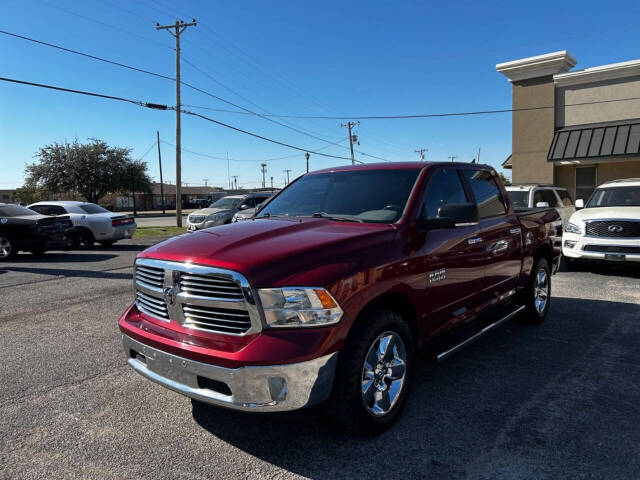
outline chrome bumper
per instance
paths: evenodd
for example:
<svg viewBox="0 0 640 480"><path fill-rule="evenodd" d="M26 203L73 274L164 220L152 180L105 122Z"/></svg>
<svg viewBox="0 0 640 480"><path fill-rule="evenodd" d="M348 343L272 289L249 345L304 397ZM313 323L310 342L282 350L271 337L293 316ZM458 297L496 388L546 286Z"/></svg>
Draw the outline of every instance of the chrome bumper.
<svg viewBox="0 0 640 480"><path fill-rule="evenodd" d="M141 343L123 334L123 342L129 365L143 376L174 391L203 402L233 409L248 411L280 411L293 410L312 405L326 400L331 393L338 352L301 363L270 366L249 366L232 369L195 361L164 352Z"/></svg>

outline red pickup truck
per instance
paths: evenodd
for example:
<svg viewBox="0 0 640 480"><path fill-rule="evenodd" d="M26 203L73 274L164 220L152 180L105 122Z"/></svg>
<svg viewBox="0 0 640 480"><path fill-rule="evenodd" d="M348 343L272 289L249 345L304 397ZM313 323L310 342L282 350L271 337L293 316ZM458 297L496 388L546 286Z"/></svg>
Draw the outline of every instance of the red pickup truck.
<svg viewBox="0 0 640 480"><path fill-rule="evenodd" d="M557 210L545 209L515 213L497 174L490 166L461 163L423 163L415 162L341 167L304 174L261 207L254 219L179 236L140 252L135 262L135 301L118 320L129 365L145 377L200 402L247 411L273 411L292 410L328 401L327 411L350 431L378 433L394 423L407 397L419 347L431 347L441 359L516 314L534 323L542 322L549 310L551 277L559 265L561 224Z"/></svg>

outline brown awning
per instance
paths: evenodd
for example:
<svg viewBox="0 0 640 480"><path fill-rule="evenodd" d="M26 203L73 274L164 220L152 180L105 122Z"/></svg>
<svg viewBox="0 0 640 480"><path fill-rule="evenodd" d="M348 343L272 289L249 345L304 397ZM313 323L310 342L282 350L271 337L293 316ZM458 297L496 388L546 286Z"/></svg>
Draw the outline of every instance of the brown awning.
<svg viewBox="0 0 640 480"><path fill-rule="evenodd" d="M612 122L565 127L556 131L548 153L547 161L558 161L613 158L617 157L640 156L640 119Z"/></svg>

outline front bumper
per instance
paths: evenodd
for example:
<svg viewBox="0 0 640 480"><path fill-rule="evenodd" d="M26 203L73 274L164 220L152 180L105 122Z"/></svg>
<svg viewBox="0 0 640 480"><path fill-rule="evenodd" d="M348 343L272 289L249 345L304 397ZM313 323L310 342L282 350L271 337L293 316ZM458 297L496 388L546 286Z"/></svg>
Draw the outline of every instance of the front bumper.
<svg viewBox="0 0 640 480"><path fill-rule="evenodd" d="M298 363L268 366L248 366L237 368L228 368L200 362L168 353L146 345L124 334L123 342L129 365L143 376L174 391L203 402L232 409L248 411L280 411L293 410L319 403L327 399L331 392L338 354L337 352L311 360Z"/></svg>
<svg viewBox="0 0 640 480"><path fill-rule="evenodd" d="M589 237L565 232L562 243L562 252L564 256L570 259L581 260L615 261L640 262L640 239L601 238L597 237Z"/></svg>

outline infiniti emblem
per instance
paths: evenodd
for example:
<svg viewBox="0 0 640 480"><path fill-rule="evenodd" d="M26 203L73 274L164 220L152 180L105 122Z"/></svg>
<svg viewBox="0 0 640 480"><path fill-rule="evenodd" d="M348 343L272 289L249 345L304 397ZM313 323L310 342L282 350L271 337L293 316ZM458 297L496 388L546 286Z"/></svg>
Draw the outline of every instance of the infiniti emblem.
<svg viewBox="0 0 640 480"><path fill-rule="evenodd" d="M624 229L622 226L618 225L611 225L609 226L608 227L608 231L614 233L619 233L623 231Z"/></svg>
<svg viewBox="0 0 640 480"><path fill-rule="evenodd" d="M163 291L163 296L164 300L167 304L168 305L172 305L175 303L176 297L177 294L179 289L179 285L177 284L172 285L174 286L164 288Z"/></svg>

